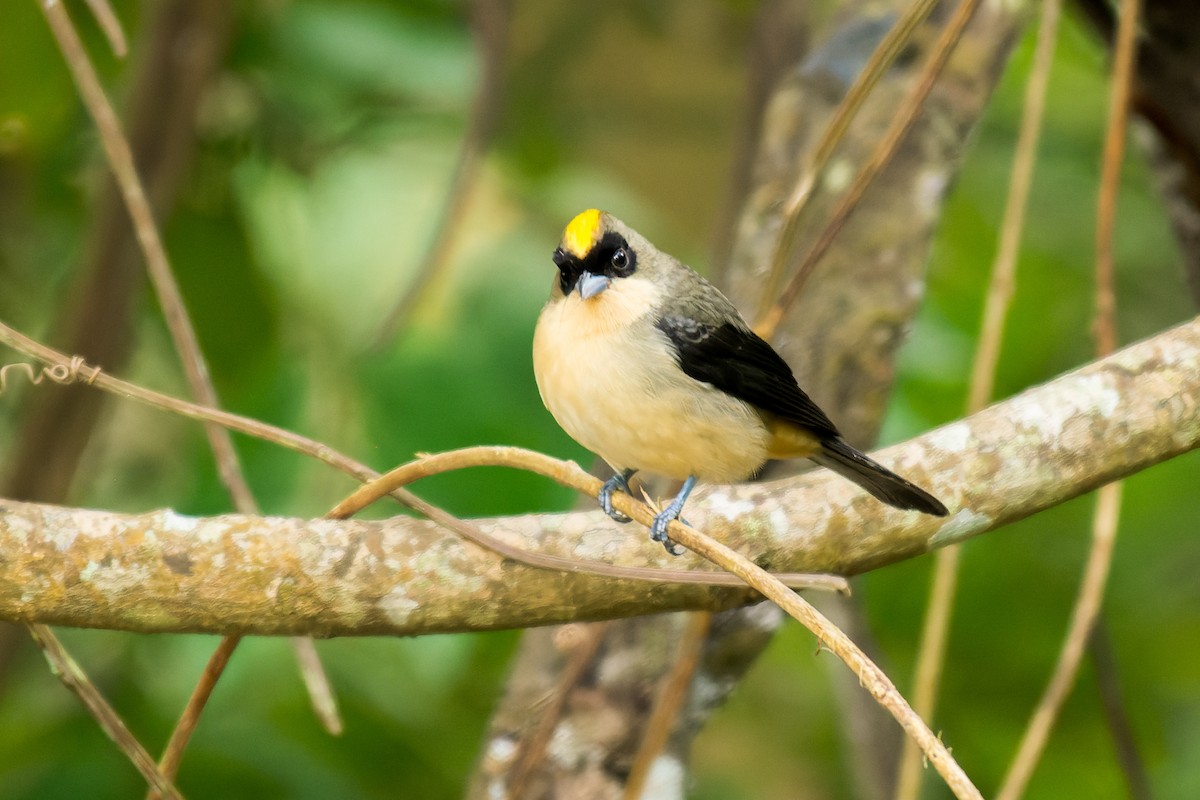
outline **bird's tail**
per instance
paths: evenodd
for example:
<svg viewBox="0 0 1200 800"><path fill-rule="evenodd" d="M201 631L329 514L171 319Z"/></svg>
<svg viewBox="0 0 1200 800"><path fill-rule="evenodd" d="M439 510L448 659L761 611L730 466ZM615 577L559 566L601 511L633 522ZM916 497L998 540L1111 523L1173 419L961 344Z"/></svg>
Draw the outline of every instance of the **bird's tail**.
<svg viewBox="0 0 1200 800"><path fill-rule="evenodd" d="M896 508L919 511L936 516L946 516L949 512L943 504L927 492L872 460L840 438L822 439L820 452L810 457L819 464L829 468L857 484L879 500Z"/></svg>

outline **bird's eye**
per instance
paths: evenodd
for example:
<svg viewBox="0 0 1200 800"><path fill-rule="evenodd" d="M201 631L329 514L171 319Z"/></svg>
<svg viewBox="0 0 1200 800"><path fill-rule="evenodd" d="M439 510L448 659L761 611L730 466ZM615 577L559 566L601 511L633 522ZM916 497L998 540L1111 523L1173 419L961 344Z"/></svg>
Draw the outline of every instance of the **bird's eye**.
<svg viewBox="0 0 1200 800"><path fill-rule="evenodd" d="M618 248L613 254L611 258L611 263L614 269L620 271L625 269L629 260L625 248Z"/></svg>

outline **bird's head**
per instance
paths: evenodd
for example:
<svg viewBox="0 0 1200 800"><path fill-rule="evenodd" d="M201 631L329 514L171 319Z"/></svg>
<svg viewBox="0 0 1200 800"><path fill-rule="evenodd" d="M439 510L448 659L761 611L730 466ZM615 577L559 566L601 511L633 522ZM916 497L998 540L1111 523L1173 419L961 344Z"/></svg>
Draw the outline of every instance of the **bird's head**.
<svg viewBox="0 0 1200 800"><path fill-rule="evenodd" d="M559 286L564 296L577 291L581 300L589 300L609 289L613 282L630 278L642 266L639 262L640 237L617 219L606 212L591 208L575 216L566 227L559 245L552 257L559 270Z"/></svg>

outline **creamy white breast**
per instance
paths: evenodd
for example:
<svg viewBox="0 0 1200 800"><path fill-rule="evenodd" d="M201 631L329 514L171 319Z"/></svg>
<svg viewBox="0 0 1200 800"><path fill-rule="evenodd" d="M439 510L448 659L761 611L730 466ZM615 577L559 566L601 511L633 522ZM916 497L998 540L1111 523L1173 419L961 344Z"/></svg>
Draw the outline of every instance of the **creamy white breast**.
<svg viewBox="0 0 1200 800"><path fill-rule="evenodd" d="M590 300L581 300L577 293L553 297L540 314L534 338L534 370L543 403L566 432L617 469L641 469L679 480L694 475L705 481L730 482L746 478L766 462L769 434L758 412L743 402L686 375L678 365L668 338L654 326L653 310L661 299L656 286L636 276L614 281L610 288Z"/></svg>

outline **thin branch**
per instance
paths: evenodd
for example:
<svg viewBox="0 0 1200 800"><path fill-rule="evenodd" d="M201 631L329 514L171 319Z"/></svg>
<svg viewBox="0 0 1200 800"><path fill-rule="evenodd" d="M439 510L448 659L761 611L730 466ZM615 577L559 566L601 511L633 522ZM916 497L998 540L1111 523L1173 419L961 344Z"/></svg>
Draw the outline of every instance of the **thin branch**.
<svg viewBox="0 0 1200 800"><path fill-rule="evenodd" d="M913 738L957 798L983 798L979 792L951 755L943 743L913 711L886 675L838 628L806 601L774 577L735 551L690 526L675 520L667 531L671 539L741 579L811 631L822 645L844 662L857 676L861 684L897 721L909 736ZM647 528L654 522L655 510L622 493L612 497L614 507Z"/></svg>
<svg viewBox="0 0 1200 800"><path fill-rule="evenodd" d="M161 240L149 201L137 172L132 152L116 114L103 89L93 66L63 5L55 0L42 0L41 7L83 101L88 109L99 132L103 148L131 218L137 239L146 258L146 265L177 351L183 364L191 392L205 405L215 407L219 405L199 344ZM205 431L218 465L218 471L237 508L245 513L257 513L258 506L245 479L228 431L214 424L205 424ZM196 724L199 709L188 707L182 719ZM171 738L176 742L190 740L190 731L177 731ZM192 698L209 696L201 686Z"/></svg>
<svg viewBox="0 0 1200 800"><path fill-rule="evenodd" d="M77 357L69 357L32 339L0 322L0 342L52 366L44 371L45 377L60 383L84 382L128 399L189 418L219 424L231 430L270 442L321 461L360 481L369 482L379 478L379 473L324 444L282 428L218 409L207 408L115 378ZM457 518L403 489L396 489L390 494L397 501L457 535L505 558L536 568L649 582L719 586L741 586L740 582L723 573L709 571L628 567L575 557L556 556L524 549L485 532L477 525ZM798 577L784 575L789 581L797 580L804 585L844 592L848 590L847 584L836 576L815 577L807 574ZM335 508L338 514L352 514L367 504L361 493L356 493ZM601 483L590 476L585 476L595 484L582 482L594 497ZM518 448L500 448L514 452Z"/></svg>
<svg viewBox="0 0 1200 800"><path fill-rule="evenodd" d="M1016 800L1022 796L1042 755L1057 717L1074 684L1087 640L1098 616L1109 570L1119 514L1122 482L1114 482L1101 488L1097 495L1097 504L1094 518L1093 541L1083 579L1057 664L1023 735L1016 754L996 796L997 800Z"/></svg>
<svg viewBox="0 0 1200 800"><path fill-rule="evenodd" d="M96 125L105 154L128 211L166 322L192 392L203 404L214 407L219 405L203 354L161 240L150 203L137 171L132 150L84 47L64 6L56 0L41 0L41 8L83 102ZM245 513L257 513L258 506L246 480L228 431L218 425L206 424L205 431L215 458L220 476L237 509ZM118 50L111 28L118 25L106 2L91 2L90 6ZM180 731L171 738L176 742L187 742L191 731ZM185 714L183 719L195 725L200 707L189 708L195 715ZM209 696L202 686L198 688L192 699ZM236 639L223 644L231 650L236 644Z"/></svg>
<svg viewBox="0 0 1200 800"><path fill-rule="evenodd" d="M157 216L169 214L193 154L199 103L217 73L229 39L233 10L227 0L164 0L147 7L139 57L134 62L124 109L130 143ZM47 340L118 373L128 361L146 273L127 210L122 203L115 178L110 172L89 202L89 221L78 278L74 280L66 304L48 328ZM62 502L78 474L83 452L101 420L107 397L81 389L46 394L27 404L20 429L7 449L7 477L0 485L0 491L18 498Z"/></svg>
<svg viewBox="0 0 1200 800"><path fill-rule="evenodd" d="M377 479L366 483L332 509L326 516L332 519L344 519L378 499L423 478L450 471L486 466L515 468L541 475L588 496L596 497L602 485L601 481L583 470L573 462L562 461L537 452L514 447L476 446L438 454L423 455L416 460L395 468ZM786 573L773 576L794 589L820 589L848 594L850 588L844 578L835 575ZM734 584L726 584L720 573L690 571L679 574L685 581L715 585L741 585L740 581ZM650 573L659 573L663 571L626 568L628 572L621 577L651 577Z"/></svg>
<svg viewBox="0 0 1200 800"><path fill-rule="evenodd" d="M120 123L64 7L58 0L41 0L40 5L83 101L96 125L104 151L126 204L169 330L181 358L190 389L203 405L215 408L219 405L198 342L176 283L147 198L137 173L131 149L121 130ZM216 424L205 424L205 431L216 457L221 478L233 497L236 508L252 514L256 504L243 476L228 432Z"/></svg>
<svg viewBox="0 0 1200 800"><path fill-rule="evenodd" d="M784 316L798 297L810 274L829 247L875 178L891 160L919 113L956 44L979 5L980 0L960 0L960 4L938 39L928 60L883 137L842 198L820 236L799 266L775 303L754 327L763 338L771 339Z"/></svg>
<svg viewBox="0 0 1200 800"><path fill-rule="evenodd" d="M1096 499L1091 546L1084 574L1058 661L997 795L998 800L1016 800L1022 796L1040 759L1060 710L1075 681L1087 642L1099 616L1110 568L1118 528L1122 485L1119 481L1101 487ZM1119 16L1097 211L1095 311L1093 333L1097 355L1103 357L1115 350L1117 341L1115 286L1113 260L1114 226L1124 153L1131 83L1134 67L1140 0L1121 0Z"/></svg>
<svg viewBox="0 0 1200 800"><path fill-rule="evenodd" d="M165 777L150 755L131 733L128 728L65 649L51 629L45 625L33 624L28 626L32 637L42 650L52 670L66 687L76 694L99 724L107 736L117 744L150 785L168 800L180 800L181 796L169 778Z"/></svg>
<svg viewBox="0 0 1200 800"><path fill-rule="evenodd" d="M183 754L198 723L199 718L241 637L237 636L225 636L210 657L200 678L193 690L192 694L173 730L158 766L167 779L172 780L176 777ZM148 795L148 800L157 800L161 796L153 789Z"/></svg>
<svg viewBox="0 0 1200 800"><path fill-rule="evenodd" d="M108 0L86 0L88 7L108 41L114 55L123 59L128 53L127 41L122 27Z"/></svg>
<svg viewBox="0 0 1200 800"><path fill-rule="evenodd" d="M1058 36L1062 0L1047 0L1043 3L1033 61L1025 90L1022 114L999 242L987 293L977 353L973 363L966 412L972 414L981 409L991 400L1008 311L1015 291L1016 268L1043 121L1046 95Z"/></svg>
<svg viewBox="0 0 1200 800"><path fill-rule="evenodd" d="M775 297L799 229L799 223L817 182L852 122L880 79L903 50L917 29L937 4L937 0L915 0L878 45L835 110L820 139L803 165L796 185L781 210L781 230L772 258L770 271L764 284L759 317L766 313Z"/></svg>
<svg viewBox="0 0 1200 800"><path fill-rule="evenodd" d="M1103 356L1115 351L1118 342L1116 316L1114 254L1114 232L1121 171L1124 159L1131 87L1135 65L1136 46L1141 0L1120 0L1120 7L1104 151L1102 160L1096 229L1096 265L1095 314L1093 328L1097 355Z"/></svg>
<svg viewBox="0 0 1200 800"><path fill-rule="evenodd" d="M647 719L644 733L626 780L624 791L624 800L637 800L641 798L652 767L666 746L671 732L687 697L687 692L696 673L713 620L713 615L707 611L690 614L678 646L674 661L670 670L661 681L654 704Z"/></svg>
<svg viewBox="0 0 1200 800"><path fill-rule="evenodd" d="M1151 800L1152 796L1147 770L1138 748L1133 729L1126 710L1116 668L1116 658L1105 622L1102 617L1096 623L1089 638L1088 651L1095 672L1098 693L1122 772L1125 777L1131 800Z"/></svg>
<svg viewBox="0 0 1200 800"><path fill-rule="evenodd" d="M314 711L318 720L327 733L333 736L339 736L345 731L331 683L317 652L315 641L308 637L292 637L292 647Z"/></svg>
<svg viewBox="0 0 1200 800"><path fill-rule="evenodd" d="M911 708L883 671L878 668L856 644L810 604L766 572L731 549L687 526L675 521L670 525L669 534L672 539L741 578L779 606L816 636L819 644L833 653L849 667L872 697L894 717L910 738L914 740L957 799L983 797L950 754L941 740ZM646 506L626 501L624 496L613 498L619 510L648 526L653 522L653 511Z"/></svg>
<svg viewBox="0 0 1200 800"><path fill-rule="evenodd" d="M933 720L936 709L937 694L943 669L961 556L961 545L953 545L936 552L933 574L918 651L912 694L914 707L923 718ZM895 792L896 800L914 800L918 797L923 773L921 753L907 740L903 747Z"/></svg>
<svg viewBox="0 0 1200 800"><path fill-rule="evenodd" d="M1043 120L1046 94L1057 38L1062 0L1044 0L1032 67L1026 84L1022 115L999 242L988 286L979 342L973 364L966 408L968 416L980 410L991 400L1008 311L1015 288L1016 267ZM940 550L936 555L933 578L917 657L913 696L915 709L926 719L933 719L945 656L960 564L959 547L953 546ZM901 760L895 796L898 800L915 800L919 792L921 772L920 753L906 741Z"/></svg>

